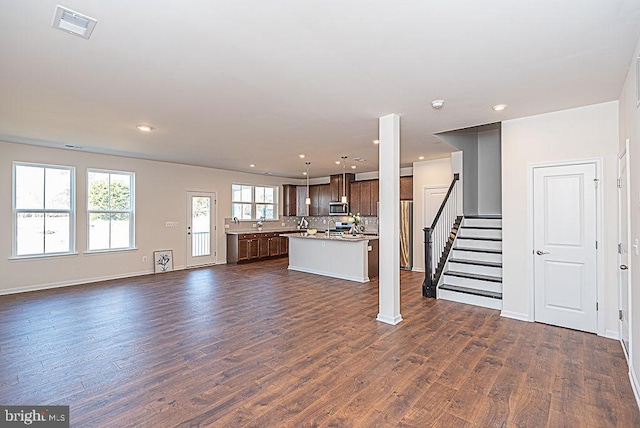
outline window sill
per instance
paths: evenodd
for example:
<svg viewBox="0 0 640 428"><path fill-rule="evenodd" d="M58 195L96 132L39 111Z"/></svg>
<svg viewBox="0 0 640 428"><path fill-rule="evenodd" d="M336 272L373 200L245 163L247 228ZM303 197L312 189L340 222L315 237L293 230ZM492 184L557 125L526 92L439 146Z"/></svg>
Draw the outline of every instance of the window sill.
<svg viewBox="0 0 640 428"><path fill-rule="evenodd" d="M131 251L137 251L138 249L137 247L133 247L131 248L121 248L115 249L93 250L89 250L84 252L83 254L86 255L96 255L108 253L126 252Z"/></svg>
<svg viewBox="0 0 640 428"><path fill-rule="evenodd" d="M70 253L46 254L31 255L17 256L10 257L9 260L13 262L26 261L32 261L42 259L59 258L70 257L74 257L80 254L77 252L72 252Z"/></svg>

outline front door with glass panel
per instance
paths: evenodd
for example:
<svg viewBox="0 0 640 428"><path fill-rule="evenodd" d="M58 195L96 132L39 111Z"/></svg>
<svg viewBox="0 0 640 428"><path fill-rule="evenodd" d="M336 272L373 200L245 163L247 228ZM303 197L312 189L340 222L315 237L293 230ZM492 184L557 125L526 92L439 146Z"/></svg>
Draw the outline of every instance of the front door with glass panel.
<svg viewBox="0 0 640 428"><path fill-rule="evenodd" d="M216 200L215 193L195 192L187 192L187 204L188 208L187 219L187 267L192 267L216 263Z"/></svg>

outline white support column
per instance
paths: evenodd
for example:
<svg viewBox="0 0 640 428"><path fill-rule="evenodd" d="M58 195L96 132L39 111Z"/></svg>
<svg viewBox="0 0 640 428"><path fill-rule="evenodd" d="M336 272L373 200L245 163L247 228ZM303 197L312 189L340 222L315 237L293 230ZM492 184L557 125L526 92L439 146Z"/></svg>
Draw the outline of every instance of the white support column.
<svg viewBox="0 0 640 428"><path fill-rule="evenodd" d="M400 261L399 257L400 247L399 239L400 221L400 186L399 182L400 172L400 125L399 116L395 114L379 117L379 190L380 194L379 219L379 312L376 320L390 324L395 325L402 321L400 310Z"/></svg>

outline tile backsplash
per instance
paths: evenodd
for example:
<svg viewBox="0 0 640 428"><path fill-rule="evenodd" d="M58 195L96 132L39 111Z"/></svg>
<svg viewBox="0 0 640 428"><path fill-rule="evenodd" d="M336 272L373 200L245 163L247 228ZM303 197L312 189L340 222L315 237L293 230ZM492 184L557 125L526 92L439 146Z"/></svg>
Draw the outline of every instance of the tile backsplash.
<svg viewBox="0 0 640 428"><path fill-rule="evenodd" d="M298 216L284 216L277 220L271 221L263 221L262 231L270 231L291 230L296 229L302 217ZM330 221L348 221L349 216L304 216L309 224L308 228L315 228L319 230L325 230ZM259 231L257 221L241 221L237 224L230 218L224 218L225 232ZM378 218L373 216L361 216L361 224L364 228L365 232L378 232ZM333 222L330 227L335 228Z"/></svg>

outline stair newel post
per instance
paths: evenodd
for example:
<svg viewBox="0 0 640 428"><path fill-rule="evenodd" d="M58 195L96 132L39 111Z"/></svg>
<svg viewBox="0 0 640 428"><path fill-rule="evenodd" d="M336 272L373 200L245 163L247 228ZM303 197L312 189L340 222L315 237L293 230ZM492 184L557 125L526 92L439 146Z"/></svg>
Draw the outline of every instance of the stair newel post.
<svg viewBox="0 0 640 428"><path fill-rule="evenodd" d="M433 252L432 243L432 235L433 229L429 227L424 227L425 260L425 278L423 284L423 297L432 298L436 298L435 288L432 280L433 276L432 265Z"/></svg>

